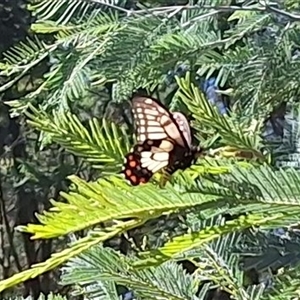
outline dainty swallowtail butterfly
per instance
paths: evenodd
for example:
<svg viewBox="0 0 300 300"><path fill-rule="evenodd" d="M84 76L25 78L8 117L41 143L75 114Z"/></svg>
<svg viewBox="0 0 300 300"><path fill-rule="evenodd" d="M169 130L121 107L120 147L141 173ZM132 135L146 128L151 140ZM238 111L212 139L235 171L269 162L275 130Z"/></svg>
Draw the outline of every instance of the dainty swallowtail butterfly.
<svg viewBox="0 0 300 300"><path fill-rule="evenodd" d="M185 169L191 165L201 151L201 149L192 145L192 140L190 127L188 121L182 113L177 112L171 113L157 100L147 96L135 96L132 100L132 108L136 133L137 143L125 157L124 165L122 172L132 185L137 185L148 182L154 173L164 168L169 175L180 169Z"/></svg>

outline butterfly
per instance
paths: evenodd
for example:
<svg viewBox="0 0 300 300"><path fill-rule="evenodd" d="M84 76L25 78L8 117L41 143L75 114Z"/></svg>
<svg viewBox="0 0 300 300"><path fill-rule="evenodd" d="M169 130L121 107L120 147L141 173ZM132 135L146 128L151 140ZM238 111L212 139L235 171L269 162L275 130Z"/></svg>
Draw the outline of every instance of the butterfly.
<svg viewBox="0 0 300 300"><path fill-rule="evenodd" d="M186 118L182 113L176 112L172 113L157 100L148 96L134 96L132 100L132 108L137 142L125 157L122 172L132 185L137 185L148 182L155 173L163 169L170 175L179 169L183 170L190 166L196 159L203 149L192 145L192 139L190 127Z"/></svg>

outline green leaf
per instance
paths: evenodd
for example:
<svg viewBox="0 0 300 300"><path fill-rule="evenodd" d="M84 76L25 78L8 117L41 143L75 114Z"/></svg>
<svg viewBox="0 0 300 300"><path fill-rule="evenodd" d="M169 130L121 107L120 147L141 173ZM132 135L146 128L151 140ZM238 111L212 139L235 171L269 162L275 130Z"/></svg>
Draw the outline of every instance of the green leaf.
<svg viewBox="0 0 300 300"><path fill-rule="evenodd" d="M190 74L187 73L186 78L176 78L179 88L178 95L187 106L189 110L195 118L195 126L200 132L202 127L213 128L214 130L213 135L218 134L221 138L221 143L224 145L233 147L251 154L259 159L264 160L264 156L261 151L262 143L262 139L256 131L251 130L249 123L242 123L235 120L227 115L220 115L215 107L214 107L205 99L203 95L195 85L189 81Z"/></svg>
<svg viewBox="0 0 300 300"><path fill-rule="evenodd" d="M155 250L140 253L142 259L134 264L135 267L140 268L146 268L150 266L158 265L168 260L172 259L186 251L200 247L211 241L224 235L230 233L243 230L255 226L262 226L265 228L273 228L284 224L288 225L292 217L296 218L300 211L291 207L282 208L281 212L267 216L263 214L249 214L246 216L241 216L237 219L231 221L227 221L224 225L208 227L198 232L195 232L174 238L172 241L168 242L162 247Z"/></svg>
<svg viewBox="0 0 300 300"><path fill-rule="evenodd" d="M49 211L39 215L37 217L41 224L31 224L19 227L22 231L34 234L33 238L53 238L84 229L90 226L103 222L121 220L131 218L132 226L134 227L149 220L157 217L162 214L174 212L180 209L184 209L211 202L213 204L216 197L208 195L195 195L183 194L177 191L170 185L164 189L160 190L154 185L150 184L142 186L133 187L120 178L112 177L108 180L102 179L97 182L93 182L87 183L83 180L75 176L70 176L69 179L75 186L69 193L61 192L61 195L68 203L51 201L53 206Z"/></svg>
<svg viewBox="0 0 300 300"><path fill-rule="evenodd" d="M104 174L111 174L116 173L121 170L121 166L123 162L124 155L129 151L130 146L125 129L107 121L103 118L101 126L96 118L89 121L89 128L84 127L78 118L78 117L68 112L53 112L52 118L45 113L36 109L32 105L28 105L32 112L33 113L26 113L29 118L28 123L37 129L50 134L52 140L56 142L66 149L69 152L77 156L81 157L87 162L91 164L93 168L98 169Z"/></svg>
<svg viewBox="0 0 300 300"><path fill-rule="evenodd" d="M90 249L76 258L71 259L63 269L62 283L66 285L73 284L79 285L83 287L86 295L92 296L94 292L98 293L104 290L103 287L108 285L113 282L127 287L134 291L135 295L138 295L147 299L172 299L176 300L193 299L198 287L198 283L195 276L186 273L181 266L173 262L168 262L156 268L150 268L146 270L137 271L131 267L132 259L129 258L108 248L104 248L99 246L95 246ZM90 284L94 286L97 282L98 287L94 289L92 294L88 292ZM111 299L115 299L113 294Z"/></svg>

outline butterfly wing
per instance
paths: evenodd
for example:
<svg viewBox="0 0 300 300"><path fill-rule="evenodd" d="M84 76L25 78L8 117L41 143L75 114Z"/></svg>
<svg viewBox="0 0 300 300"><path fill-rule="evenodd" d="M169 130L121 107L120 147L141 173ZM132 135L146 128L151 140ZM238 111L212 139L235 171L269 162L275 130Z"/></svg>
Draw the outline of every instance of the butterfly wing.
<svg viewBox="0 0 300 300"><path fill-rule="evenodd" d="M132 185L137 185L148 182L154 173L161 169L165 167L169 164L169 153L171 150L166 147L173 147L171 143L166 142L158 140L154 141L150 140L145 140L144 142L136 144L130 152L125 156L125 160L122 173L123 172L127 180L129 180Z"/></svg>
<svg viewBox="0 0 300 300"><path fill-rule="evenodd" d="M132 103L132 109L135 122L137 142L143 142L147 139L152 140L158 140L169 139L175 141L179 145L183 147L188 147L187 142L181 132L172 114L158 102L151 98L138 96L133 98ZM182 114L178 113L179 114L183 116Z"/></svg>
<svg viewBox="0 0 300 300"><path fill-rule="evenodd" d="M180 130L180 131L184 137L185 140L189 148L191 148L192 141L191 134L190 126L186 118L182 113L178 112L174 112L173 114L173 118L174 118Z"/></svg>
<svg viewBox="0 0 300 300"><path fill-rule="evenodd" d="M181 112L172 114L165 108L155 100L148 97L133 97L133 112L136 130L137 144L126 156L123 172L132 185L148 182L154 173L170 165L176 166L181 158L185 157L190 152L191 138L190 130L188 122ZM175 168L172 173L177 169Z"/></svg>

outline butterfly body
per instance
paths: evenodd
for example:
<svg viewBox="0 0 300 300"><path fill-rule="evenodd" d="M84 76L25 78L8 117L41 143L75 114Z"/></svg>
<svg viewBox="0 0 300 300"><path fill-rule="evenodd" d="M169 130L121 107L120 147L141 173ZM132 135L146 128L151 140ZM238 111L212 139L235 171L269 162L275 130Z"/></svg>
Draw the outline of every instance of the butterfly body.
<svg viewBox="0 0 300 300"><path fill-rule="evenodd" d="M183 156L182 160L178 160L172 159L174 160L170 163L170 167L167 168L166 171L168 174L172 174L179 169L184 170L192 165L196 160L198 156L201 152L201 149L197 147L197 148L194 149L187 152L180 153L179 152L177 157Z"/></svg>
<svg viewBox="0 0 300 300"><path fill-rule="evenodd" d="M132 99L132 107L135 124L137 143L125 157L124 167L122 172L132 185L137 185L141 183L145 183L149 181L153 174L164 168L170 175L179 169L185 169L191 165L202 150L191 145L191 134L189 125L183 114L176 112L172 114L156 100L149 97L137 96Z"/></svg>

